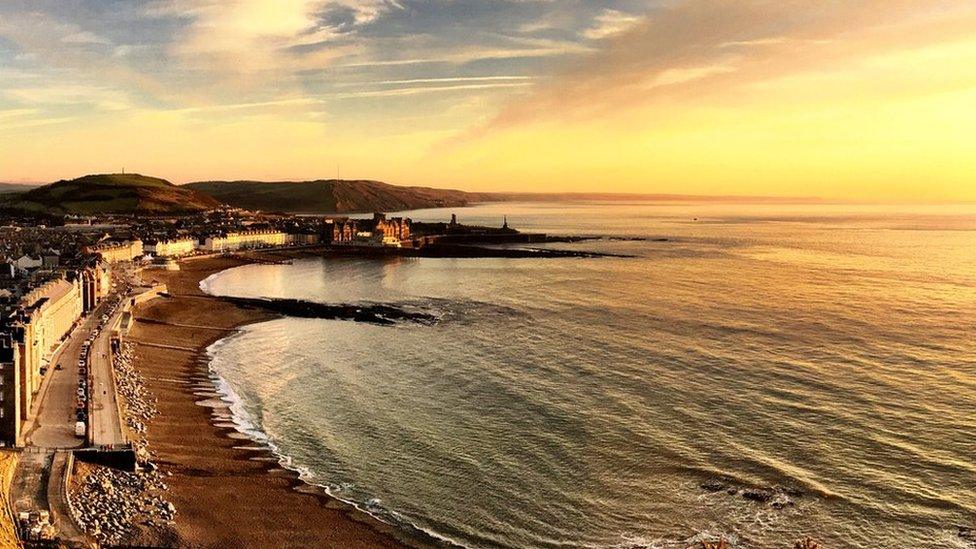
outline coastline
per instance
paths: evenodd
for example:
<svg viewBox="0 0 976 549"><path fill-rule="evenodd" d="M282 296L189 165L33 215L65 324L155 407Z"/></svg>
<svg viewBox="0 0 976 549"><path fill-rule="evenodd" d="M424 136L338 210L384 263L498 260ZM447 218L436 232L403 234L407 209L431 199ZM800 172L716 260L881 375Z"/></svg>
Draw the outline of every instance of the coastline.
<svg viewBox="0 0 976 549"><path fill-rule="evenodd" d="M308 257L307 251L264 252L182 261L180 271L143 271L143 278L167 284L169 297L140 304L134 311L135 322L129 338L135 345L134 367L142 374L151 393L158 399L159 415L148 426L147 434L154 461L167 474L168 498L176 506L175 543L182 547L400 547L433 545L329 495L321 488L304 482L297 472L282 467L269 447L256 443L238 430L228 404L215 386L209 367L208 347L244 326L280 317L275 313L245 307L203 294L199 282L218 272L250 263ZM175 540L155 540L164 546Z"/></svg>

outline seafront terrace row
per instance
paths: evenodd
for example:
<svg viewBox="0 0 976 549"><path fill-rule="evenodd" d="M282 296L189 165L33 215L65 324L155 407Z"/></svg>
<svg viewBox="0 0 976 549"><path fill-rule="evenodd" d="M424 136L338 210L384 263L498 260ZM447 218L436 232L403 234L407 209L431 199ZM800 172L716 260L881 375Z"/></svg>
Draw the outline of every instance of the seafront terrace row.
<svg viewBox="0 0 976 549"><path fill-rule="evenodd" d="M49 356L70 332L84 311L84 297L80 280L70 281L63 277L48 282L24 296L17 307L4 321L0 329L0 443L7 445L17 445L21 443L21 430L41 381L41 368L49 361Z"/></svg>
<svg viewBox="0 0 976 549"><path fill-rule="evenodd" d="M319 239L317 235L311 234L292 234L276 231L247 231L249 232L229 233L223 236L214 236L206 238L200 249L206 252L214 252L231 251L251 248L298 245L298 244L309 245L317 244Z"/></svg>
<svg viewBox="0 0 976 549"><path fill-rule="evenodd" d="M191 254L199 247L198 239L190 237L167 240L163 240L145 245L145 252L153 254L158 257L178 257Z"/></svg>
<svg viewBox="0 0 976 549"><path fill-rule="evenodd" d="M112 263L130 261L143 255L144 252L142 240L132 240L123 242L84 247L83 251L87 254L100 256L105 262Z"/></svg>

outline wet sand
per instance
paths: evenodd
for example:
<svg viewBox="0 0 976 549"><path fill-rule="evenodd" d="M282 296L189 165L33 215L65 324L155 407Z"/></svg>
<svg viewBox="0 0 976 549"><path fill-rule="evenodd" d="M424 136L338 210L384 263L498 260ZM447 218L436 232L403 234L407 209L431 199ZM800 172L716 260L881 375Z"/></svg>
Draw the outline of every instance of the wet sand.
<svg viewBox="0 0 976 549"><path fill-rule="evenodd" d="M233 430L229 412L218 399L207 371L206 346L232 333L236 327L273 318L269 313L254 309L244 309L227 302L204 295L198 283L209 275L251 261L241 256L183 261L181 271L145 270L143 280L167 283L170 296L138 305L129 339L136 344L134 364L158 401L159 415L148 425L148 439L156 464L173 475L166 480L170 488L164 496L176 506L175 544L184 547L401 547L426 543L406 538L404 534L302 482L294 472L281 469L273 455ZM172 546L173 538L157 542ZM262 260L287 257L263 255Z"/></svg>

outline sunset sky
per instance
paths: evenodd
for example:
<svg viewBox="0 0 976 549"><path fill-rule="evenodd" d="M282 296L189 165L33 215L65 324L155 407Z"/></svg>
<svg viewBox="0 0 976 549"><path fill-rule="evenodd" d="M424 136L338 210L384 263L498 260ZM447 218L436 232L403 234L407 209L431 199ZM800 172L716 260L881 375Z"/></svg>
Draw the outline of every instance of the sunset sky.
<svg viewBox="0 0 976 549"><path fill-rule="evenodd" d="M969 0L89 0L4 0L0 5L0 181L46 181L125 169L182 182L206 179L302 179L342 177L475 190L576 191L744 195L815 196L831 199L915 201L976 201L976 2Z"/></svg>

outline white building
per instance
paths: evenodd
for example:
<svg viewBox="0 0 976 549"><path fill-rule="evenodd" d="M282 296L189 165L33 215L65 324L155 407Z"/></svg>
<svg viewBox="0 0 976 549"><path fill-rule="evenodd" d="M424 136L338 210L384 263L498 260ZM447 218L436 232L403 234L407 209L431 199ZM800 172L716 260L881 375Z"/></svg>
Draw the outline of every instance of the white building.
<svg viewBox="0 0 976 549"><path fill-rule="evenodd" d="M116 243L109 243L86 247L84 251L89 254L96 255L100 255L103 260L109 263L114 263L134 260L134 259L143 255L143 244L141 240L133 240Z"/></svg>
<svg viewBox="0 0 976 549"><path fill-rule="evenodd" d="M35 258L25 254L13 262L16 268L22 271L26 271L40 268L43 264L43 260L40 258Z"/></svg>
<svg viewBox="0 0 976 549"><path fill-rule="evenodd" d="M193 238L186 237L177 239L159 241L153 244L146 245L146 251L153 254L158 257L177 257L190 254L194 252L198 245L198 241Z"/></svg>
<svg viewBox="0 0 976 549"><path fill-rule="evenodd" d="M224 236L207 237L200 249L209 252L218 252L287 245L291 243L288 233L272 231L247 231L236 233L229 233Z"/></svg>

